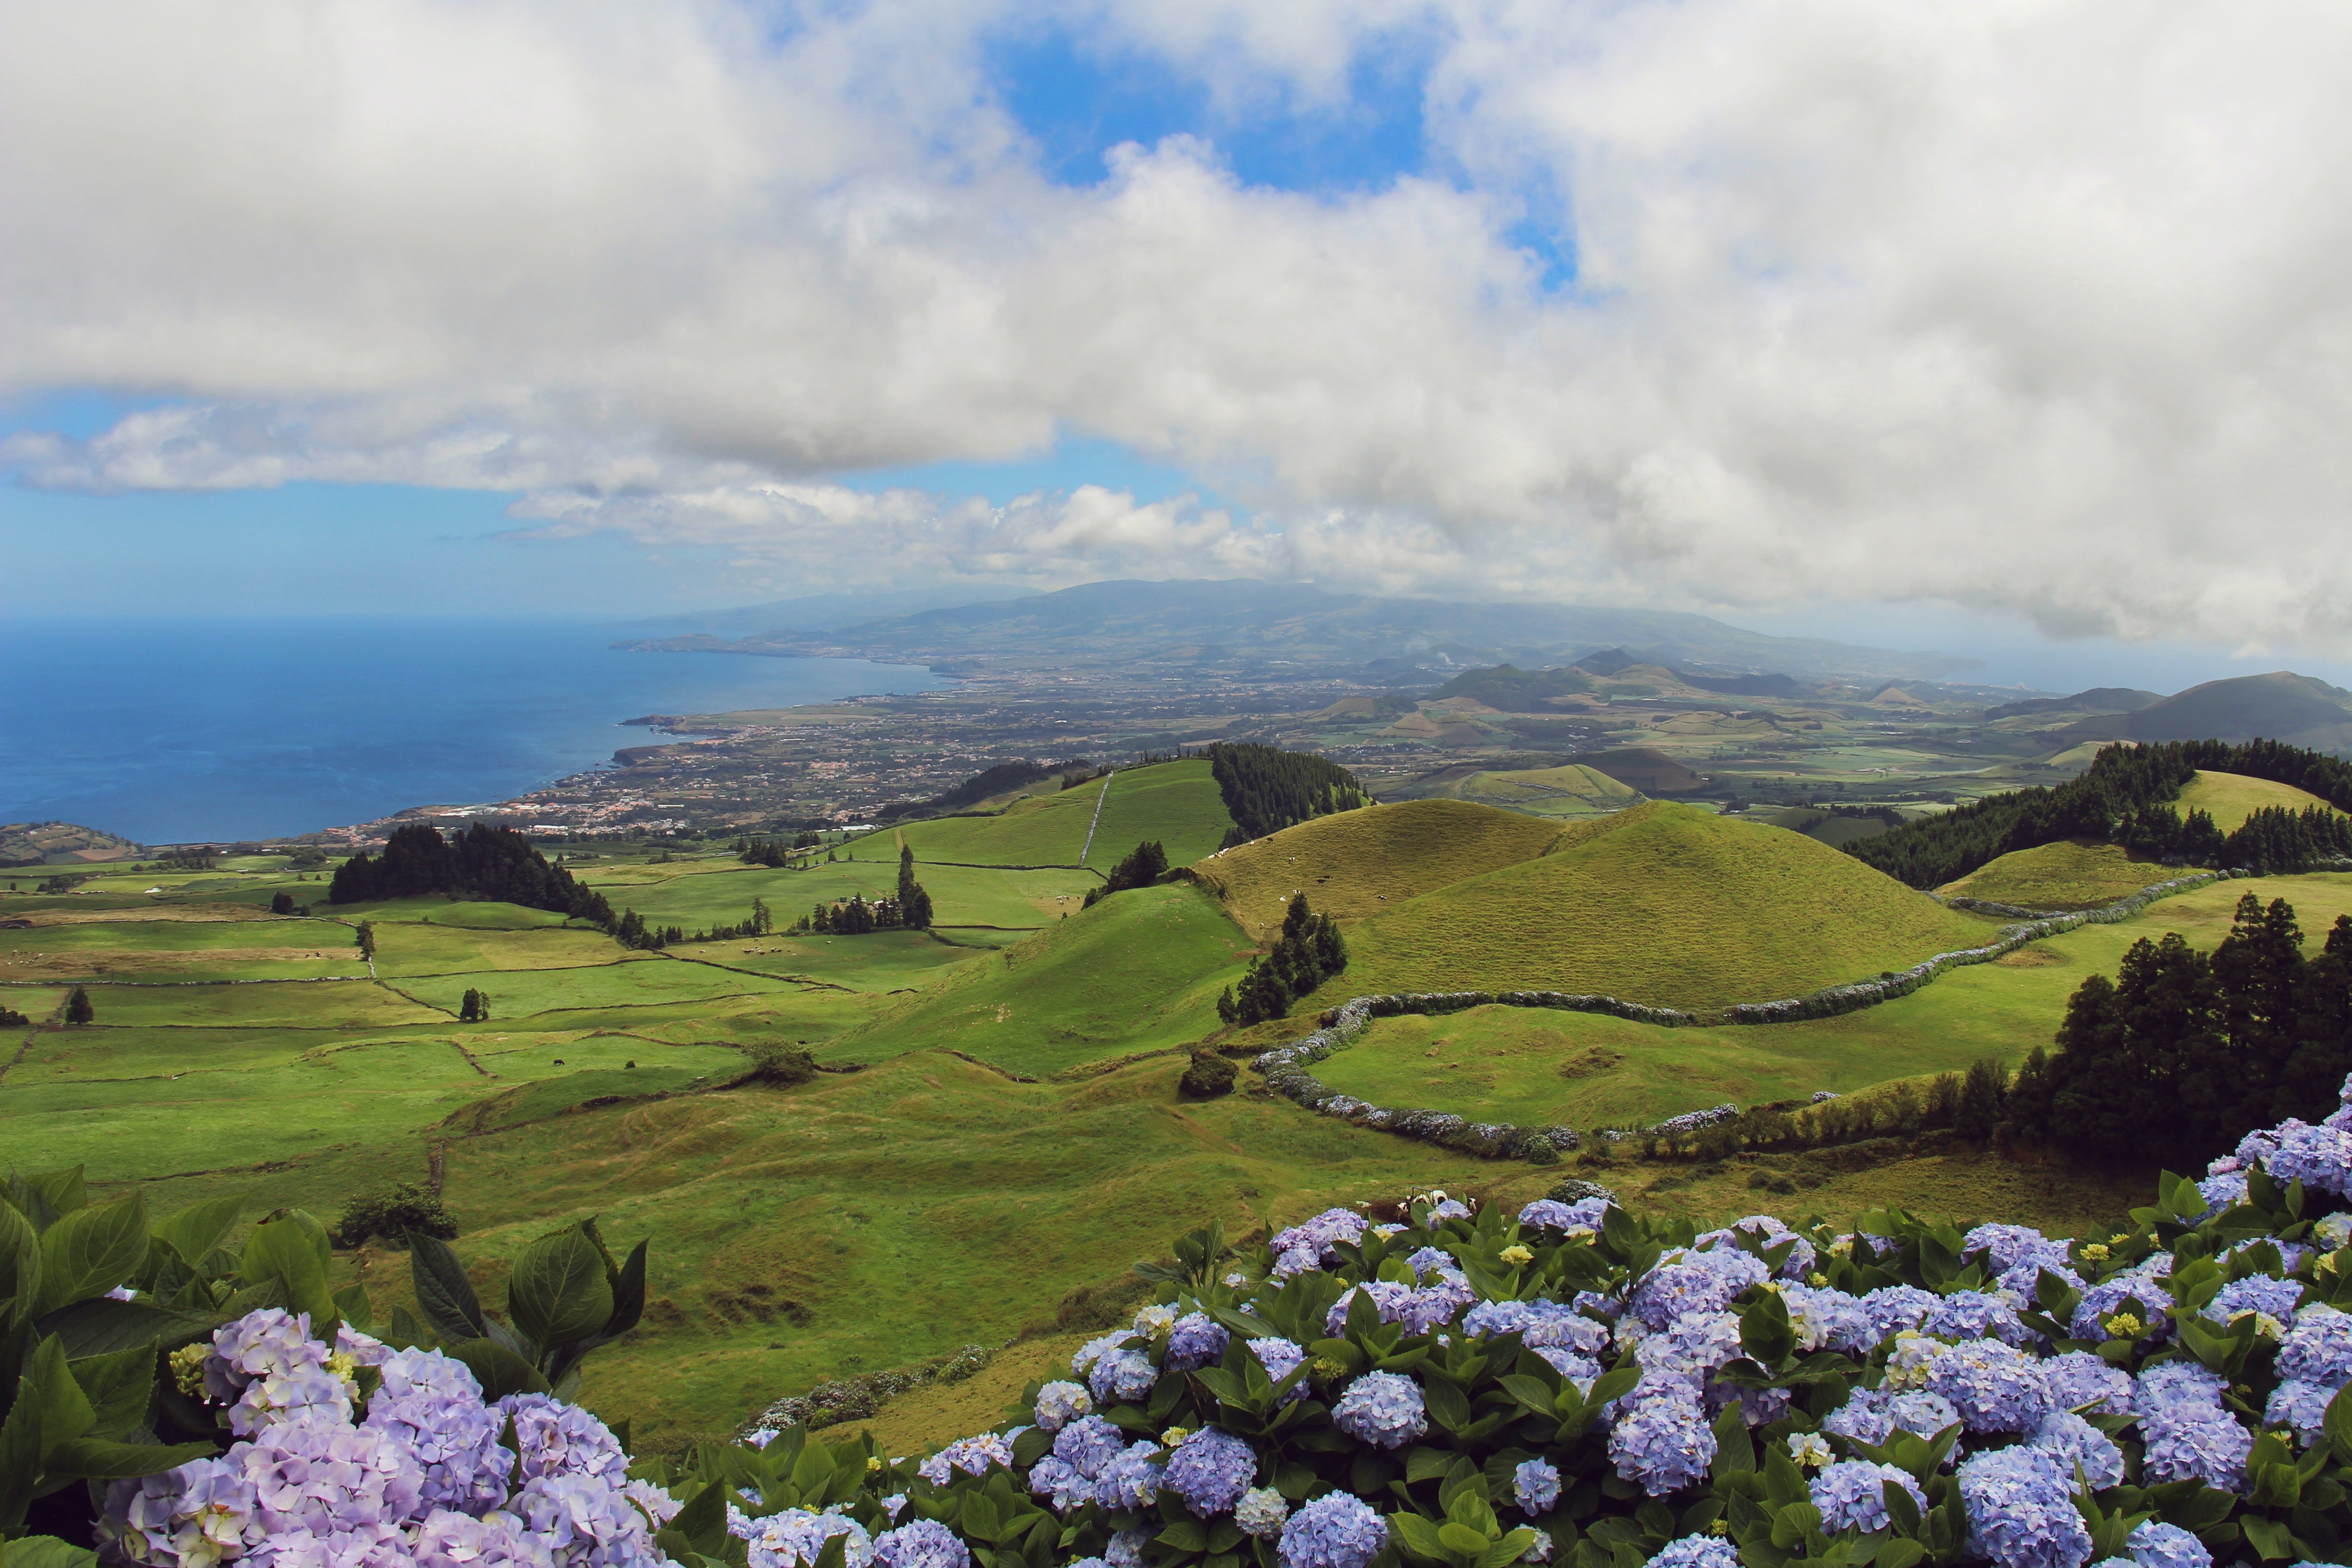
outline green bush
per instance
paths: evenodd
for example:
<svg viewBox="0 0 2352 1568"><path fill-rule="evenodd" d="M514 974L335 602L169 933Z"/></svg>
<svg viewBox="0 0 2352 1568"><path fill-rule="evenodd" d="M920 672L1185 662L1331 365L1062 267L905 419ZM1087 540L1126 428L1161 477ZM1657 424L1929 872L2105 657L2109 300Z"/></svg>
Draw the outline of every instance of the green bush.
<svg viewBox="0 0 2352 1568"><path fill-rule="evenodd" d="M749 1079L781 1085L791 1085L807 1082L814 1077L816 1068L813 1054L804 1048L776 1042L760 1042L746 1048L751 1066L746 1076Z"/></svg>
<svg viewBox="0 0 2352 1568"><path fill-rule="evenodd" d="M1234 1064L1219 1056L1204 1052L1194 1054L1179 1084L1179 1091L1185 1099L1208 1100L1231 1092L1237 1077L1237 1071Z"/></svg>
<svg viewBox="0 0 2352 1568"><path fill-rule="evenodd" d="M413 1184L403 1183L383 1191L355 1196L347 1201L336 1226L338 1244L355 1248L373 1237L380 1237L404 1249L407 1244L405 1232L412 1231L446 1240L457 1238L460 1230L436 1194Z"/></svg>

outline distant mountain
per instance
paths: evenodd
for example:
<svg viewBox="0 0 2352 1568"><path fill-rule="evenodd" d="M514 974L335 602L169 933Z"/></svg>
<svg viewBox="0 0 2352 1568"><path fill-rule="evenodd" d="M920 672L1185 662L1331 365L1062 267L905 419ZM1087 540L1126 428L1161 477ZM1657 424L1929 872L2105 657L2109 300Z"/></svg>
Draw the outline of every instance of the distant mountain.
<svg viewBox="0 0 2352 1568"><path fill-rule="evenodd" d="M1454 678L1431 694L1432 700L1467 698L1503 713L1542 713L1558 711L1548 700L1562 696L1593 691L1596 682L1581 669L1575 668L1528 672L1507 664L1492 668L1471 670Z"/></svg>
<svg viewBox="0 0 2352 1568"><path fill-rule="evenodd" d="M0 868L98 863L138 858L142 848L137 843L98 830L59 821L0 825Z"/></svg>
<svg viewBox="0 0 2352 1568"><path fill-rule="evenodd" d="M1531 604L1479 604L1343 595L1310 587L1236 581L1101 582L1028 597L934 608L813 631L781 626L722 645L730 652L888 658L978 668L1088 668L1372 678L1401 685L1412 676L1445 678L1467 667L1507 663L1536 668L1600 649L1614 649L1631 663L1656 663L1727 678L1775 669L1802 675L1927 679L1979 663L1948 655L1860 647L1822 639L1771 637L1691 614ZM708 635L623 642L624 647L683 649L720 646Z"/></svg>
<svg viewBox="0 0 2352 1568"><path fill-rule="evenodd" d="M1987 721L2043 713L2073 711L2094 714L2135 712L2165 700L2160 693L2123 688L2097 688L2063 697L2028 700L1989 708L1984 716Z"/></svg>
<svg viewBox="0 0 2352 1568"><path fill-rule="evenodd" d="M2154 741L2210 738L2237 742L2263 737L2319 751L2352 751L2352 694L2315 678L2278 672L2206 682L2149 704L2115 721L2118 738Z"/></svg>
<svg viewBox="0 0 2352 1568"><path fill-rule="evenodd" d="M1572 668L1597 676L1612 676L1633 667L1648 661L1639 658L1620 647L1611 647L1588 654L1576 660Z"/></svg>
<svg viewBox="0 0 2352 1568"><path fill-rule="evenodd" d="M629 623L627 628L647 635L698 633L727 637L782 630L803 632L831 631L887 617L904 616L931 609L973 604L977 595L988 600L1004 602L1036 596L1039 591L1027 588L977 589L969 584L960 587L856 594L830 594L710 611L692 612Z"/></svg>
<svg viewBox="0 0 2352 1568"><path fill-rule="evenodd" d="M1717 694L1760 697L1789 697L1800 694L1802 689L1798 682L1785 674L1769 673L1726 677L1709 676L1680 670L1679 677L1688 686Z"/></svg>

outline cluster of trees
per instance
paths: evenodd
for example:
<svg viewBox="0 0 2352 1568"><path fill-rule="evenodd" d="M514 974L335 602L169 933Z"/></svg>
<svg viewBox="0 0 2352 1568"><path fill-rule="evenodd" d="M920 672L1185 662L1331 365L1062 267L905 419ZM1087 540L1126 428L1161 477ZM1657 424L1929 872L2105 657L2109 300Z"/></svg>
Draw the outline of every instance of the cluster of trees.
<svg viewBox="0 0 2352 1568"><path fill-rule="evenodd" d="M2347 852L2341 826L2319 826L2324 813L2266 808L2236 832L2223 837L2207 815L2192 811L2184 822L2170 805L2199 771L2226 772L2293 785L2352 812L2352 763L2266 740L2234 745L2214 740L2106 747L2082 776L2053 788L2034 787L1999 795L1844 847L1847 853L1914 887L1932 888L1958 879L2007 853L2075 837L2116 838L2152 855L2195 864L2239 866L2273 872L2291 870Z"/></svg>
<svg viewBox="0 0 2352 1568"><path fill-rule="evenodd" d="M2176 932L2155 943L2143 939L2127 951L2116 979L2093 974L2073 995L2052 1053L2036 1047L2007 1086L2000 1119L2018 1141L2093 1158L2147 1160L2187 1170L2231 1149L2248 1131L2294 1116L2315 1122L2337 1108L2337 1090L2352 1063L2352 917L2338 916L2317 955L2306 958L2294 910L2282 899L2264 906L2251 892L2240 899L2231 931L2210 953L2195 951Z"/></svg>
<svg viewBox="0 0 2352 1568"><path fill-rule="evenodd" d="M746 864L778 869L792 863L792 858L796 852L819 847L822 842L821 835L814 831L803 831L793 836L788 842L780 838L753 837L737 840L734 847L738 858Z"/></svg>
<svg viewBox="0 0 2352 1568"><path fill-rule="evenodd" d="M298 905L290 893L280 891L273 895L269 910L274 915L308 917L310 908L306 905Z"/></svg>
<svg viewBox="0 0 2352 1568"><path fill-rule="evenodd" d="M1303 892L1290 900L1281 935L1271 951L1255 961L1239 987L1226 986L1216 1005L1224 1024L1243 1026L1287 1016L1290 1005L1346 968L1349 956L1336 922L1328 915L1314 915Z"/></svg>
<svg viewBox="0 0 2352 1568"><path fill-rule="evenodd" d="M11 1027L28 1026L31 1021L26 1015L4 1005L0 1005L0 1027Z"/></svg>
<svg viewBox="0 0 2352 1568"><path fill-rule="evenodd" d="M409 1231L444 1240L456 1240L460 1231L436 1191L405 1182L383 1191L348 1198L330 1238L337 1247L354 1248L378 1237L394 1248L406 1249Z"/></svg>
<svg viewBox="0 0 2352 1568"><path fill-rule="evenodd" d="M1101 887L1089 890L1081 907L1089 908L1101 900L1119 891L1153 885L1169 868L1169 861L1161 842L1154 840L1140 842L1131 852L1114 866Z"/></svg>
<svg viewBox="0 0 2352 1568"><path fill-rule="evenodd" d="M674 943L682 943L688 940L684 928L676 925L658 926L649 923L633 909L628 909L609 929L609 933L625 947L639 951L660 951Z"/></svg>
<svg viewBox="0 0 2352 1568"><path fill-rule="evenodd" d="M380 856L356 855L337 869L330 885L329 903L342 904L437 894L510 903L580 918L611 931L617 923L607 900L576 882L563 867L549 863L525 836L509 827L472 824L450 840L430 824L408 824L394 830Z"/></svg>
<svg viewBox="0 0 2352 1568"><path fill-rule="evenodd" d="M856 894L845 902L819 904L793 928L798 932L840 935L861 935L882 930L929 930L933 919L931 897L915 878L912 847L901 847L897 895L869 901Z"/></svg>
<svg viewBox="0 0 2352 1568"><path fill-rule="evenodd" d="M488 998L486 993L475 988L468 988L463 993L458 1018L459 1022L478 1022L488 1019Z"/></svg>
<svg viewBox="0 0 2352 1568"><path fill-rule="evenodd" d="M1253 742L1217 742L1207 749L1213 774L1227 811L1236 825L1226 838L1227 847L1254 840L1314 817L1366 805L1371 798L1350 771L1322 757Z"/></svg>

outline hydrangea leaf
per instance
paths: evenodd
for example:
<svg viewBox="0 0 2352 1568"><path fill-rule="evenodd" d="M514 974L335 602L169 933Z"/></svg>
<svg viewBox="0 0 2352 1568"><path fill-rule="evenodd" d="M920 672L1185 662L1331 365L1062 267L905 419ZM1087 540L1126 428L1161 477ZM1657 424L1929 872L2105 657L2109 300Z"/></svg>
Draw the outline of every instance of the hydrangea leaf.
<svg viewBox="0 0 2352 1568"><path fill-rule="evenodd" d="M99 1207L83 1206L63 1215L40 1237L42 1259L36 1317L80 1300L99 1296L131 1279L147 1256L148 1231L143 1198L136 1191L118 1202Z"/></svg>
<svg viewBox="0 0 2352 1568"><path fill-rule="evenodd" d="M0 1568L95 1568L97 1557L94 1552L48 1535L0 1542Z"/></svg>
<svg viewBox="0 0 2352 1568"><path fill-rule="evenodd" d="M613 1284L597 1247L575 1226L532 1241L517 1259L509 1278L509 1302L515 1326L543 1348L585 1340L598 1331L614 1314Z"/></svg>

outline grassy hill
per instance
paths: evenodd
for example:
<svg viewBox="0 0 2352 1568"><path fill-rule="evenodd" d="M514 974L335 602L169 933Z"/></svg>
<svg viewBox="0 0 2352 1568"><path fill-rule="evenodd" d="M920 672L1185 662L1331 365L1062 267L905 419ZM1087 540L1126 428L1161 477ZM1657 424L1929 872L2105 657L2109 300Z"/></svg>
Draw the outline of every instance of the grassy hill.
<svg viewBox="0 0 2352 1568"><path fill-rule="evenodd" d="M2326 808L2329 803L2321 797L2291 785L2248 776L2214 771L2200 771L2182 790L2175 808L2184 817L2191 809L2201 809L2212 816L2218 827L2226 834L2242 826L2253 812L2266 806L2279 806L2296 813L2313 805Z"/></svg>
<svg viewBox="0 0 2352 1568"><path fill-rule="evenodd" d="M1106 797L1100 783L1016 801L999 816L943 818L907 825L900 832L919 860L994 866L1076 866L1099 798L1102 804L1101 822L1087 866L1104 869L1142 839L1158 838L1174 865L1185 864L1214 851L1233 826L1206 759L1189 759L1114 773Z"/></svg>
<svg viewBox="0 0 2352 1568"><path fill-rule="evenodd" d="M2150 741L2210 739L2241 742L2263 737L2319 750L2337 750L2352 742L2352 700L2346 692L2315 678L2280 671L2202 683L2157 701L2096 730L2098 733Z"/></svg>
<svg viewBox="0 0 2352 1568"><path fill-rule="evenodd" d="M2074 839L2012 852L1938 889L1946 897L1968 897L2026 908L2055 910L2094 908L2127 896L2150 884L2183 874L2179 869L2134 858L2122 847L2091 839Z"/></svg>
<svg viewBox="0 0 2352 1568"><path fill-rule="evenodd" d="M1571 763L1588 766L1634 789L1653 795L1685 793L1702 788L1706 781L1683 763L1654 748L1636 747L1580 754L1570 759Z"/></svg>
<svg viewBox="0 0 2352 1568"><path fill-rule="evenodd" d="M1463 798L1548 816L1563 817L1588 816L1621 809L1639 803L1643 797L1636 790L1593 768L1578 763L1549 768L1475 773L1459 782L1454 792Z"/></svg>
<svg viewBox="0 0 2352 1568"><path fill-rule="evenodd" d="M979 961L963 966L826 1050L824 1059L870 1061L926 1047L954 1048L1018 1073L1045 1074L1095 1060L1191 1043L1218 1028L1215 1002L1222 988L1243 973L1242 951L1232 924L1201 889L1181 884L1124 891Z"/></svg>
<svg viewBox="0 0 2352 1568"><path fill-rule="evenodd" d="M1546 855L1454 882L1366 920L1347 933L1355 962L1325 993L1463 988L1549 988L1605 993L1647 1003L1698 1007L1785 997L1910 964L1941 951L1979 944L1993 932L1992 923L1948 910L1862 864L1803 836L1717 816L1703 809L1655 802L1565 829Z"/></svg>
<svg viewBox="0 0 2352 1568"><path fill-rule="evenodd" d="M1230 849L1195 866L1195 875L1254 940L1281 922L1284 900L1294 891L1305 891L1314 910L1357 921L1454 881L1540 855L1562 829L1523 814L1464 801L1433 799L1381 805L1310 821L1255 843Z"/></svg>

